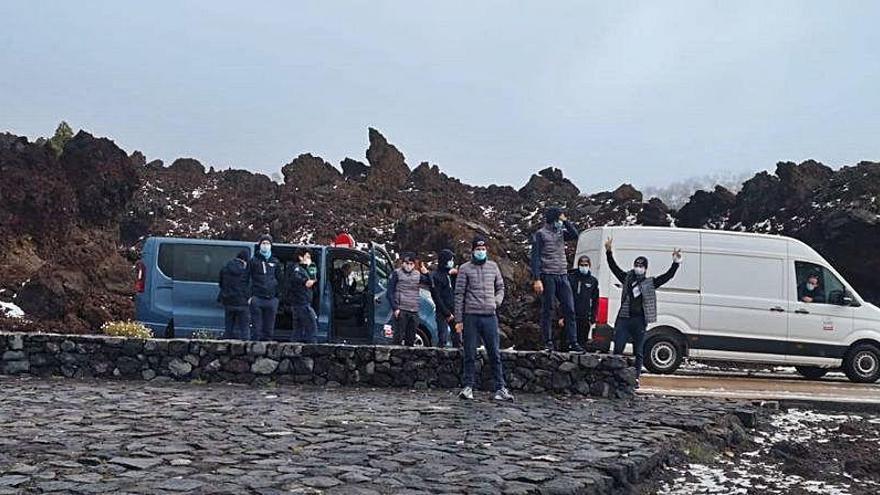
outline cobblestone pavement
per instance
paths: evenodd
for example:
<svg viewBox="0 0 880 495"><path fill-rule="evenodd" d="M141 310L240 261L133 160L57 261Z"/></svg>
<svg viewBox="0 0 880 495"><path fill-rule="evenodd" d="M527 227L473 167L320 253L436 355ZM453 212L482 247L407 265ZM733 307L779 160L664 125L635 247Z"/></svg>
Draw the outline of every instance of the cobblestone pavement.
<svg viewBox="0 0 880 495"><path fill-rule="evenodd" d="M704 431L738 404L695 399L640 398L626 401L523 395L514 403L495 403L482 391L474 403L460 402L451 391L405 391L384 389L280 387L263 389L217 384L187 384L0 377L0 493L353 493L609 493L621 491L661 463L674 442L688 431Z"/></svg>

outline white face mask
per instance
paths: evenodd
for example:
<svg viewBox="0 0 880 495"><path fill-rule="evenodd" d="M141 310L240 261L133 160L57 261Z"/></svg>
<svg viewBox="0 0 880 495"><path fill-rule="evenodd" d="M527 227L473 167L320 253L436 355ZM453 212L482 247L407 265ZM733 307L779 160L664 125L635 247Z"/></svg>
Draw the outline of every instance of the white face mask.
<svg viewBox="0 0 880 495"><path fill-rule="evenodd" d="M634 272L634 273L639 276L641 276L645 275L646 271L646 268L639 266L633 268Z"/></svg>
<svg viewBox="0 0 880 495"><path fill-rule="evenodd" d="M806 286L807 290L813 291L816 287L816 285L811 283L807 283Z"/></svg>

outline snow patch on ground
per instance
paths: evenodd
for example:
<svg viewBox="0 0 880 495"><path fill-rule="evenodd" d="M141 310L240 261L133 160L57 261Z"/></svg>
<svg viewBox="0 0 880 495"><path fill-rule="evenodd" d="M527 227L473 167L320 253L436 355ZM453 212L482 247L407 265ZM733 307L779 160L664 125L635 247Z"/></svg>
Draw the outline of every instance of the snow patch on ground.
<svg viewBox="0 0 880 495"><path fill-rule="evenodd" d="M24 318L25 314L23 310L19 307L13 303L9 302L4 302L0 301L0 314L1 314L7 317L20 319Z"/></svg>

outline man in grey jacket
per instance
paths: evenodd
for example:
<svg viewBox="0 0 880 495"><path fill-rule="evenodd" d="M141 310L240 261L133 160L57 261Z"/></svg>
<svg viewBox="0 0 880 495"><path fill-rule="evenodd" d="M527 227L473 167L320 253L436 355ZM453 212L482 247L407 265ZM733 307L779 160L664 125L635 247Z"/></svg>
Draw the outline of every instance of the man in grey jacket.
<svg viewBox="0 0 880 495"><path fill-rule="evenodd" d="M474 237L472 244L472 259L459 268L454 294L455 306L455 331L463 334L464 355L463 360L463 388L459 394L462 399L472 400L475 381L475 363L478 340L482 340L494 378L495 400L509 401L514 399L505 386L500 349L500 341L498 329L497 309L504 299L504 282L498 265L493 261L488 261L488 247L486 238L479 234Z"/></svg>
<svg viewBox="0 0 880 495"><path fill-rule="evenodd" d="M554 351L554 345L552 340L551 325L554 300L558 300L564 318L565 334L563 338L567 340L569 350L575 352L584 352L583 348L578 342L573 294L568 275L568 264L565 251L565 242L577 240L579 234L577 229L559 208L551 207L545 213L545 225L532 236L530 267L533 281L533 288L537 296L541 297L542 304L541 313L541 326L546 351Z"/></svg>
<svg viewBox="0 0 880 495"><path fill-rule="evenodd" d="M394 343L398 345L402 342L407 346L413 347L420 318L419 314L421 299L420 292L421 286L430 287L431 283L427 268L418 260L416 254L412 252L403 252L401 267L393 272L388 283L387 292L393 312ZM418 263L419 269L415 270Z"/></svg>

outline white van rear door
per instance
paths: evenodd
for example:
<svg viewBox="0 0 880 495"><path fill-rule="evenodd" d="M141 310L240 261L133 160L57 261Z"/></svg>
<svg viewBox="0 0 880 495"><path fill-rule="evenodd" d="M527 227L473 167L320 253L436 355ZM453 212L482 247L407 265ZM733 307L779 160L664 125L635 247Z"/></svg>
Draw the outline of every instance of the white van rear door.
<svg viewBox="0 0 880 495"><path fill-rule="evenodd" d="M765 239L709 233L702 233L702 284L701 329L699 337L691 341L691 356L748 361L768 361L784 362L787 348L789 308L786 286L787 274L787 247L784 239Z"/></svg>

